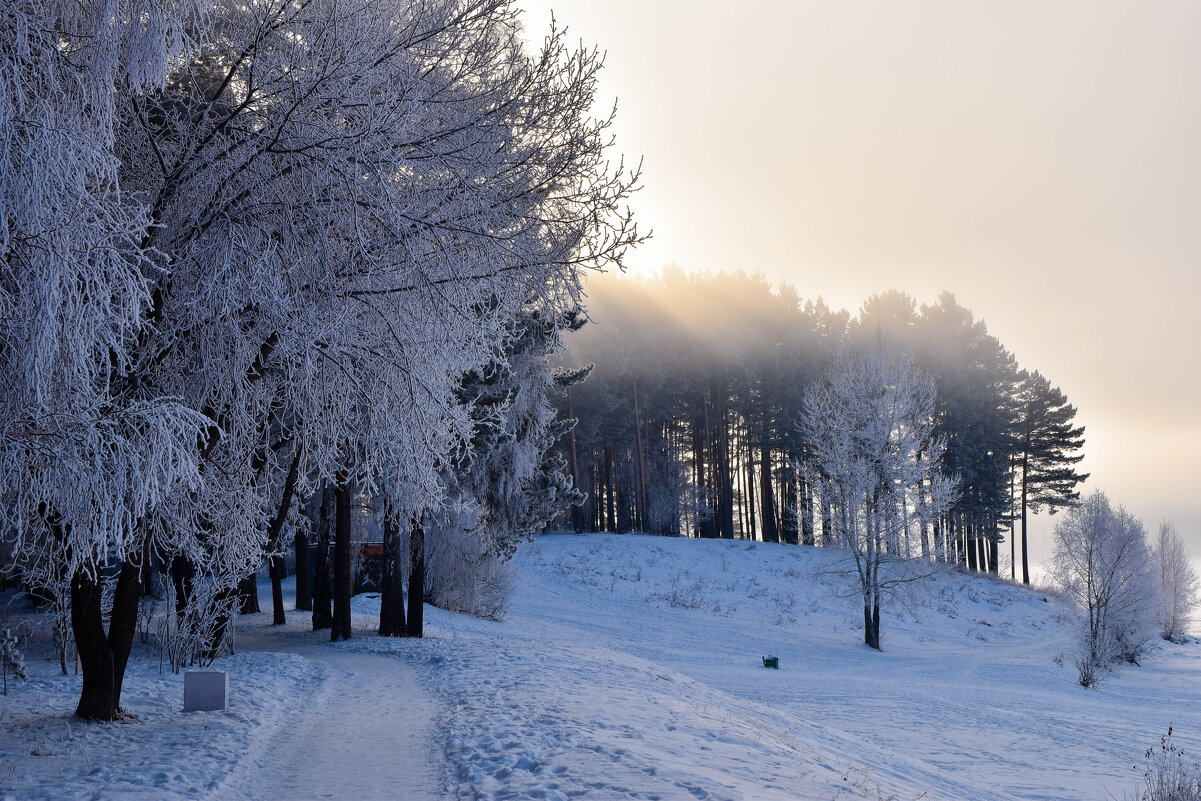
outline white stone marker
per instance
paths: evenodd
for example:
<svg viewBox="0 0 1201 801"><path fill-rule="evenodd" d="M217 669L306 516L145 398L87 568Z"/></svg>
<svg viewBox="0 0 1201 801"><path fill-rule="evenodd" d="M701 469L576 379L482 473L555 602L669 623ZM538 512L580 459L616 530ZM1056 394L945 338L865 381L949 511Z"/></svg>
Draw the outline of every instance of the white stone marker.
<svg viewBox="0 0 1201 801"><path fill-rule="evenodd" d="M226 671L209 669L185 670L184 677L184 712L201 711L224 711L228 709L228 675Z"/></svg>

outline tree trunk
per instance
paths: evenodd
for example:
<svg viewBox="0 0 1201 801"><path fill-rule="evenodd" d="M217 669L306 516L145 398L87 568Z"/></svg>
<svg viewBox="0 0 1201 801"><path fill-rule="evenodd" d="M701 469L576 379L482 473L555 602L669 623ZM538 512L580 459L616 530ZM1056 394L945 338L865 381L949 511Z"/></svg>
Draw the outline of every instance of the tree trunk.
<svg viewBox="0 0 1201 801"><path fill-rule="evenodd" d="M1022 554L1022 580L1025 585L1030 585L1028 558L1027 527L1027 488L1028 454L1024 454L1023 459L1021 491L1021 522Z"/></svg>
<svg viewBox="0 0 1201 801"><path fill-rule="evenodd" d="M282 625L286 623L282 586L282 582L286 575L286 567L284 558L282 554L273 554L269 560L269 573L272 585L273 625Z"/></svg>
<svg viewBox="0 0 1201 801"><path fill-rule="evenodd" d="M119 704L115 694L115 670L113 654L104 630L101 605L101 588L99 583L80 571L73 576L71 584L71 618L77 653L83 672L82 690L75 714L84 719L105 721L119 718Z"/></svg>
<svg viewBox="0 0 1201 801"><path fill-rule="evenodd" d="M606 530L618 533L616 501L616 472L613 455L613 447L606 445L604 449L604 475L607 488L605 504L606 508Z"/></svg>
<svg viewBox="0 0 1201 801"><path fill-rule="evenodd" d="M317 546L314 561L313 605L312 618L313 629L318 630L333 627L333 618L331 610L332 590L328 556L331 541L330 532L330 520L334 503L334 493L332 487L325 485L322 490L317 529Z"/></svg>
<svg viewBox="0 0 1201 801"><path fill-rule="evenodd" d="M81 718L103 721L121 718L120 699L124 675L136 630L138 606L141 594L140 566L128 561L123 563L114 594L109 630L105 633L102 616L102 587L100 581L80 571L73 576L71 586L71 605L72 628L83 673L82 687L76 713Z"/></svg>
<svg viewBox="0 0 1201 801"><path fill-rule="evenodd" d="M580 486L580 479L578 465L575 425L573 425L569 433L570 454L569 461L569 468L573 481L573 487L578 490ZM572 528L577 533L582 533L585 527L584 522L584 508L580 505L573 505L571 509ZM568 419L574 419L574 413L571 388L566 389L568 405Z"/></svg>
<svg viewBox="0 0 1201 801"><path fill-rule="evenodd" d="M798 545L800 541L800 527L801 499L799 478L795 470L795 461L788 455L788 468L782 488L781 533L782 541L788 544Z"/></svg>
<svg viewBox="0 0 1201 801"><path fill-rule="evenodd" d="M269 573L272 585L273 613L273 625L284 625L286 621L283 603L282 582L286 574L286 568L283 556L280 552L283 546L282 533L295 491L302 454L302 448L297 445L285 481L280 502L275 515L268 524L267 539L271 555L269 563Z"/></svg>
<svg viewBox="0 0 1201 801"><path fill-rule="evenodd" d="M261 612L258 595L257 586L257 573L252 573L243 579L238 583L239 607L239 614L252 614Z"/></svg>
<svg viewBox="0 0 1201 801"><path fill-rule="evenodd" d="M352 591L351 558L351 494L349 478L343 475L336 488L334 573L333 586L333 623L331 631L331 641L351 638L351 613L350 606Z"/></svg>
<svg viewBox="0 0 1201 801"><path fill-rule="evenodd" d="M175 612L178 620L182 618L192 596L192 583L194 579L195 571L194 565L184 557L176 555L171 561L170 571L175 594Z"/></svg>
<svg viewBox="0 0 1201 801"><path fill-rule="evenodd" d="M295 608L299 611L312 611L313 607L310 571L309 544L308 539L303 530L298 529L294 539L294 546L296 570L296 593Z"/></svg>
<svg viewBox="0 0 1201 801"><path fill-rule="evenodd" d="M761 522L764 542L779 542L780 539L775 516L775 505L771 464L771 452L766 440L767 435L766 428L763 433L764 439L762 449L760 485L761 499Z"/></svg>
<svg viewBox="0 0 1201 801"><path fill-rule="evenodd" d="M404 605L400 530L391 513L386 513L383 526L383 561L381 581L380 615L378 633L382 636L402 637L407 635Z"/></svg>
<svg viewBox="0 0 1201 801"><path fill-rule="evenodd" d="M874 599L872 613L872 627L873 647L877 650L881 650L880 635L880 620L879 597L877 594Z"/></svg>
<svg viewBox="0 0 1201 801"><path fill-rule="evenodd" d="M963 525L965 540L965 546L968 568L974 572L978 570L977 553L977 548L972 529L970 525Z"/></svg>
<svg viewBox="0 0 1201 801"><path fill-rule="evenodd" d="M108 640L113 659L114 702L119 710L125 672L137 628L138 606L141 595L141 571L139 566L125 561L120 572L114 594L109 626Z"/></svg>
<svg viewBox="0 0 1201 801"><path fill-rule="evenodd" d="M407 631L409 637L423 637L423 614L425 575L424 532L422 515L415 514L412 521L410 536L410 562Z"/></svg>
<svg viewBox="0 0 1201 801"><path fill-rule="evenodd" d="M880 650L879 629L879 604L878 599L873 602L865 598L863 611L864 613L864 643L873 649Z"/></svg>

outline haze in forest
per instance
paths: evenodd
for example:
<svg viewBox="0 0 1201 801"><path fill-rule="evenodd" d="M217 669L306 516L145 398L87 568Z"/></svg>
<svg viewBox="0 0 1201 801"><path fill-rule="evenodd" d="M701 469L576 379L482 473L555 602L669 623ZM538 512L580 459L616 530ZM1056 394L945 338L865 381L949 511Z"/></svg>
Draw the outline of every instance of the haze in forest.
<svg viewBox="0 0 1201 801"><path fill-rule="evenodd" d="M628 257L629 270L646 275L674 262L688 270L746 270L795 285L799 294L855 312L869 295L894 288L930 303L945 289L977 314L1022 363L1034 365L1067 393L1087 430L1085 472L1152 528L1164 517L1175 521L1195 554L1201 554L1201 514L1194 454L1201 449L1199 350L1193 320L1201 292L1198 188L1201 184L1201 109L1180 100L1201 92L1201 6L1187 2L1082 2L1009 4L758 2L748 4L559 0L525 2L530 35L540 34L553 11L560 26L609 52L601 95L620 104L615 132L626 154L644 157L644 188L632 205L655 238Z"/></svg>

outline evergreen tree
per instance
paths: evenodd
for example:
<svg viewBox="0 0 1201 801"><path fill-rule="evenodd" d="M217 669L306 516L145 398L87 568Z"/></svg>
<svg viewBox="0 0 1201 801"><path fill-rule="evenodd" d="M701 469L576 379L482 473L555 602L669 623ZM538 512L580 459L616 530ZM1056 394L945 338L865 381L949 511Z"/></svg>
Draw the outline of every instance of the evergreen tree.
<svg viewBox="0 0 1201 801"><path fill-rule="evenodd" d="M1029 584L1027 544L1027 513L1048 510L1051 514L1078 501L1080 494L1076 487L1089 477L1076 471L1075 466L1083 459L1084 427L1072 426L1077 409L1069 404L1065 394L1038 372L1022 371L1018 393L1017 462L1021 469L1019 489L1020 501L1022 560L1022 581Z"/></svg>

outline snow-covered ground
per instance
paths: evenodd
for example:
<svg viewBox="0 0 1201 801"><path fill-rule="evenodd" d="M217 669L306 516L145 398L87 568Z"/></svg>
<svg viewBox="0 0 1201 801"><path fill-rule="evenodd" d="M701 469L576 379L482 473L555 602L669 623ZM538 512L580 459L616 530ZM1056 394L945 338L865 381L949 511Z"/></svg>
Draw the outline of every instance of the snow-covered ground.
<svg viewBox="0 0 1201 801"><path fill-rule="evenodd" d="M516 556L517 590L507 622L497 624L434 613L431 641L419 644L362 639L354 648L395 651L428 664L429 683L446 700L452 787L464 798L513 799L534 797L770 799L866 797L1053 800L1119 798L1138 784L1134 766L1172 723L1186 750L1201 754L1201 645L1158 645L1142 667L1125 667L1094 691L1078 687L1071 659L1073 613L1052 596L948 571L905 588L883 612L883 654L862 646L862 613L838 552L798 547L630 536L561 536L539 537ZM764 669L762 655L780 656L780 670Z"/></svg>
<svg viewBox="0 0 1201 801"><path fill-rule="evenodd" d="M516 592L504 623L487 622L428 608L426 640L384 640L369 633L379 601L368 595L355 597L356 639L329 647L294 614L287 629L271 631L267 616L239 622L249 648L289 651L276 655L242 647L228 666L235 689L230 712L181 715L177 677L158 677L156 665L137 665L126 695L141 723L95 727L70 719L71 680L49 677L49 665L0 704L0 798L210 797L218 801L262 797L274 788L294 798L321 797L331 790L365 801L390 782L396 798L515 799L915 799L1096 801L1134 794L1143 753L1173 724L1179 746L1201 755L1201 644L1157 644L1142 667L1126 666L1093 691L1078 687L1071 659L1073 613L1053 596L947 571L908 586L883 611L883 653L862 646L861 612L838 552L791 546L605 535L537 537L515 556ZM322 725L324 750L303 733ZM780 670L764 669L761 656L779 656Z"/></svg>
<svg viewBox="0 0 1201 801"><path fill-rule="evenodd" d="M29 660L29 682L9 682L9 695L0 699L0 800L9 801L40 799L145 799L149 801L203 798L223 784L233 766L257 756L267 738L290 714L291 707L323 684L325 670L320 663L289 654L246 653L220 660L219 667L230 671L231 694L229 711L182 714L182 676L159 672L158 662L146 654L131 660L124 683L123 705L137 720L108 724L83 722L72 715L78 697L80 676L61 676L57 663Z"/></svg>

